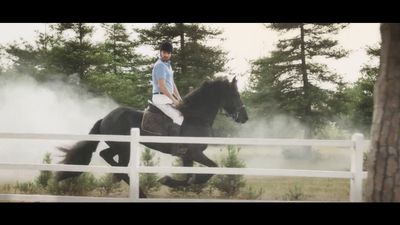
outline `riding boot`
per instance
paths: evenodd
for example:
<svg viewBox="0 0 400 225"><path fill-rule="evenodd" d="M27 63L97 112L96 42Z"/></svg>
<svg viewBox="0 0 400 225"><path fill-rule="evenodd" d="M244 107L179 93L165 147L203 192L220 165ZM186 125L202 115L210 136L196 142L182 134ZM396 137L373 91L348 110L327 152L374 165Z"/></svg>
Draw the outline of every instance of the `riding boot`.
<svg viewBox="0 0 400 225"><path fill-rule="evenodd" d="M178 156L183 156L186 154L187 150L187 149L183 144L179 143L173 143L171 147L171 155ZM169 130L169 136L179 136L180 134L180 125L176 124L177 123L172 123Z"/></svg>

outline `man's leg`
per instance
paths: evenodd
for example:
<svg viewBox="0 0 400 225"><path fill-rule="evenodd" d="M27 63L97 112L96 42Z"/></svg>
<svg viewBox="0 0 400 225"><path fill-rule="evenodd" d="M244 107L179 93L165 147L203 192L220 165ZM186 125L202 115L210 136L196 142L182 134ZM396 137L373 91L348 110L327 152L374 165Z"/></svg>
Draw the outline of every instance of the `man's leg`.
<svg viewBox="0 0 400 225"><path fill-rule="evenodd" d="M175 108L170 104L156 104L157 107L165 114L172 119L174 123L180 126L182 125L184 118L180 111Z"/></svg>
<svg viewBox="0 0 400 225"><path fill-rule="evenodd" d="M187 147L183 144L179 143L173 143L171 149L171 155L178 156L182 157L183 156L185 155L187 151ZM175 123L172 123L169 129L169 136L180 136L180 130L181 126Z"/></svg>
<svg viewBox="0 0 400 225"><path fill-rule="evenodd" d="M171 105L165 104L161 104L156 106L169 117L173 120L173 122L170 126L168 132L169 136L180 136L180 129L184 119L181 113L181 112L176 109ZM182 144L178 143L173 143L171 149L171 154L175 156L182 156L187 152L187 148Z"/></svg>

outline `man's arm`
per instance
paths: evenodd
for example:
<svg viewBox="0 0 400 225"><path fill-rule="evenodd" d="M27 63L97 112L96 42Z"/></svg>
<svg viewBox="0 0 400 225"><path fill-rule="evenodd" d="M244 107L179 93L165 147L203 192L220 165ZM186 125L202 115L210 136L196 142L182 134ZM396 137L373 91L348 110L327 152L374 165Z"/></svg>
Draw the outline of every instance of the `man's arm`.
<svg viewBox="0 0 400 225"><path fill-rule="evenodd" d="M178 100L181 101L182 101L182 99L176 85L175 84L174 82L174 93Z"/></svg>
<svg viewBox="0 0 400 225"><path fill-rule="evenodd" d="M177 106L180 104L178 100L172 95L166 87L165 84L165 80L163 79L159 79L158 81L158 85L160 89L161 92L172 100L176 107Z"/></svg>

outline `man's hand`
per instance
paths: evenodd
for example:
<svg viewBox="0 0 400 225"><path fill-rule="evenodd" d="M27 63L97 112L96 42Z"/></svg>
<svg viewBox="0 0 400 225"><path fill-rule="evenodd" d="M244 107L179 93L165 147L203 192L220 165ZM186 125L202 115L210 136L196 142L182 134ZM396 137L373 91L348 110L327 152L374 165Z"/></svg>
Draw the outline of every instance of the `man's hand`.
<svg viewBox="0 0 400 225"><path fill-rule="evenodd" d="M175 106L175 107L179 107L182 103L182 102L175 99L174 98L173 103Z"/></svg>
<svg viewBox="0 0 400 225"><path fill-rule="evenodd" d="M183 101L181 97L175 93L174 92L173 97L176 99L180 102L182 102Z"/></svg>

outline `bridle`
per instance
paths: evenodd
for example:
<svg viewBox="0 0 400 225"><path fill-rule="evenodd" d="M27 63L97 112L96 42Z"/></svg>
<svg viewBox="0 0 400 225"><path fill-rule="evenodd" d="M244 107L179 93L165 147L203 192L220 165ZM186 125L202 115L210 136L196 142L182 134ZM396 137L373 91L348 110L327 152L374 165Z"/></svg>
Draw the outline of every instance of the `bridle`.
<svg viewBox="0 0 400 225"><path fill-rule="evenodd" d="M244 109L247 107L243 104L242 104L233 111L235 112L229 113L223 113L224 115L228 117L232 117L235 121L238 119L240 110Z"/></svg>

